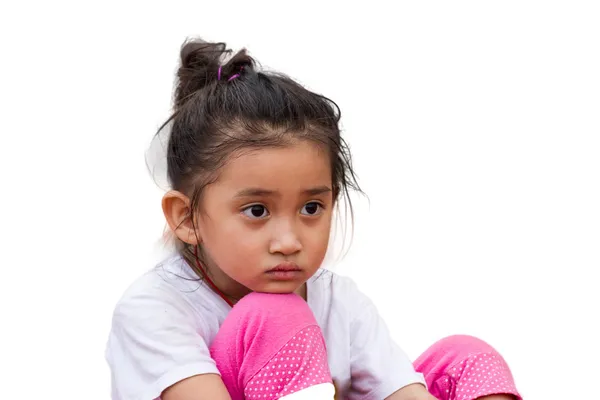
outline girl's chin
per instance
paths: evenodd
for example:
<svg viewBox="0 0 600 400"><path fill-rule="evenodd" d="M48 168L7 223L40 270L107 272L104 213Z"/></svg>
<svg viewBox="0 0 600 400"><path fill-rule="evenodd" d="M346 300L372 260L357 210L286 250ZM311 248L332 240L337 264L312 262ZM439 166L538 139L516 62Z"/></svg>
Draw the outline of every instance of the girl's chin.
<svg viewBox="0 0 600 400"><path fill-rule="evenodd" d="M305 282L301 281L274 281L262 285L258 285L251 291L263 293L284 294L295 293L301 295L304 293L303 287Z"/></svg>

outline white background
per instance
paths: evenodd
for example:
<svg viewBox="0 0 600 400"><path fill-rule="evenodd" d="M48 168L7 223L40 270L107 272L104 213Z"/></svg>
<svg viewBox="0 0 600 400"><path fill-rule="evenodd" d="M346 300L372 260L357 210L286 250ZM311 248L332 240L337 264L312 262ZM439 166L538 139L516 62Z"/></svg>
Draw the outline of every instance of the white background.
<svg viewBox="0 0 600 400"><path fill-rule="evenodd" d="M345 134L354 152L356 170L370 201L356 197L356 228L351 249L335 270L353 277L376 302L399 343L412 358L445 334L466 333L479 336L495 346L507 358L523 396L527 399L597 399L600 349L598 270L600 266L600 14L597 2L563 1L384 2L375 0L358 5L332 1L270 2L198 1L180 2L8 2L0 7L1 158L1 303L0 380L4 399L108 399L110 382L103 354L113 307L125 288L157 259L164 221L159 207L161 194L145 170L144 153L156 128L168 114L179 46L188 35L226 42L235 49L245 46L264 66L283 71L338 102L342 109Z"/></svg>

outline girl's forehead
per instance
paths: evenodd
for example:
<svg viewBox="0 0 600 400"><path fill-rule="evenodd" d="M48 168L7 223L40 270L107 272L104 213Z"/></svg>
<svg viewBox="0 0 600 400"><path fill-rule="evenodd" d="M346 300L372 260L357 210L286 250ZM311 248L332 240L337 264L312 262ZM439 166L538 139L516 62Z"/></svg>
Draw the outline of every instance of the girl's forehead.
<svg viewBox="0 0 600 400"><path fill-rule="evenodd" d="M234 184L269 186L288 186L292 184L331 185L331 167L328 154L318 145L308 142L299 142L285 147L269 147L242 151L230 159L220 172L219 181Z"/></svg>

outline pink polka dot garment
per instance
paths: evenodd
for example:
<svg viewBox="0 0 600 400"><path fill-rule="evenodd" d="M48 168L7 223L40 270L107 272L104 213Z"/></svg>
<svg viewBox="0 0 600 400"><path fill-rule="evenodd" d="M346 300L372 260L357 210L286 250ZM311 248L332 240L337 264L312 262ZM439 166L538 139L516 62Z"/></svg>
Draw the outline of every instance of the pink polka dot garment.
<svg viewBox="0 0 600 400"><path fill-rule="evenodd" d="M513 395L515 399L521 399L508 366L502 356L490 345L476 338L463 335L458 335L445 338L439 341L432 346L415 361L415 369L424 374L429 390L435 397L441 400L473 400L485 396L499 394L508 394Z"/></svg>
<svg viewBox="0 0 600 400"><path fill-rule="evenodd" d="M326 349L322 335L318 327L310 326L302 330L292 338L279 351L247 384L244 391L246 399L275 400L287 395L298 392L311 386L323 383L331 383L332 381L327 363Z"/></svg>
<svg viewBox="0 0 600 400"><path fill-rule="evenodd" d="M450 375L446 380L450 387L454 387L455 397L456 400L469 400L488 395L504 393L515 393L516 389L505 361L494 354L482 354L469 357L448 371ZM451 391L448 387L447 391Z"/></svg>

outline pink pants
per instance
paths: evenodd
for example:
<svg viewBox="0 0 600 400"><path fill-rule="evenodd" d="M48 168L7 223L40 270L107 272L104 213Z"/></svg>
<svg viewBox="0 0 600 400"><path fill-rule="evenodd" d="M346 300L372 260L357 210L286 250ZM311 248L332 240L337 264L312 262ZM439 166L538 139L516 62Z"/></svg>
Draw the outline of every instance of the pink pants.
<svg viewBox="0 0 600 400"><path fill-rule="evenodd" d="M211 355L215 360L224 382L233 400L257 399L272 400L283 398L309 390L317 386L330 385L332 381L328 366L324 339L316 321L306 302L298 296L252 293L237 303L224 322L211 346ZM436 342L414 362L415 369L423 374L431 394L441 400L471 400L491 394L512 394L517 399L521 399L516 389L510 370L501 355L485 342L470 336L452 336Z"/></svg>

